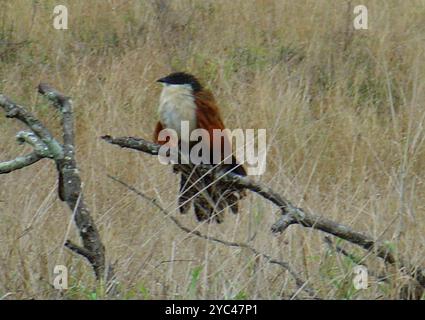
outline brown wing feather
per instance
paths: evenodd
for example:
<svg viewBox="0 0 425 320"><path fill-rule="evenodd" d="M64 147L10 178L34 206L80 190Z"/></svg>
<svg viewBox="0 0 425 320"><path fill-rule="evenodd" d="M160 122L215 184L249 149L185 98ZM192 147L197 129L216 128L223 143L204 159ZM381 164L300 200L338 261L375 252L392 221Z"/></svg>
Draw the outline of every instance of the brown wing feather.
<svg viewBox="0 0 425 320"><path fill-rule="evenodd" d="M197 107L196 109L197 127L207 130L209 136L211 151L221 151L221 160L223 160L225 156L224 151L225 150L224 146L230 142L227 137L222 138L221 141L214 141L213 136L213 130L216 129L224 130L225 127L218 108L216 102L212 93L206 90L204 90L199 92L195 93L195 103Z"/></svg>
<svg viewBox="0 0 425 320"><path fill-rule="evenodd" d="M230 144L229 138L226 136L221 139L221 141L214 141L213 136L213 130L216 129L224 130L225 127L215 100L213 94L207 90L203 90L194 94L195 98L197 123L197 128L202 128L208 131L210 141L211 151L220 151L221 160L228 157L232 157L232 165L228 168L233 168L237 163L237 162L234 156L230 154L225 154L225 150L229 150L232 152L230 147L225 149L225 146ZM245 176L246 172L243 166L239 166L233 172Z"/></svg>
<svg viewBox="0 0 425 320"><path fill-rule="evenodd" d="M159 141L158 137L161 130L165 129L164 128L161 122L159 121L158 121L155 128L154 135L154 141L159 144L163 144L166 142L162 141Z"/></svg>

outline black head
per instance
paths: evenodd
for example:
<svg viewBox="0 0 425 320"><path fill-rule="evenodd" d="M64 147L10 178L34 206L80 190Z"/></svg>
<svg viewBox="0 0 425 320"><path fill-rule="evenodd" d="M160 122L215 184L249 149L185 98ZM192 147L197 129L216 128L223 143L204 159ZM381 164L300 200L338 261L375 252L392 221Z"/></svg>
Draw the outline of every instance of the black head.
<svg viewBox="0 0 425 320"><path fill-rule="evenodd" d="M193 91L196 92L202 90L202 87L199 81L192 75L187 73L181 72L175 72L177 73L172 73L169 75L163 78L157 80L157 82L180 85L187 84L191 86Z"/></svg>

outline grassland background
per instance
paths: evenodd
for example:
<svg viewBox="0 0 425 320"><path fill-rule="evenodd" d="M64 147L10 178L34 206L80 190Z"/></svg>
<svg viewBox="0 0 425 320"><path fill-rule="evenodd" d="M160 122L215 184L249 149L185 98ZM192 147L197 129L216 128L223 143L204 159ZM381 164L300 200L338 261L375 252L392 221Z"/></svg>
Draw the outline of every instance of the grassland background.
<svg viewBox="0 0 425 320"><path fill-rule="evenodd" d="M56 133L60 134L59 117L36 92L37 83L46 81L74 98L76 116L77 154L87 201L102 235L109 260L115 263L116 274L120 284L117 299L227 298L278 299L290 297L297 289L292 278L283 270L243 249L231 248L188 236L177 228L151 205L107 178L108 173L116 176L155 198L172 211L176 208L177 178L154 158L140 153L118 149L99 140L102 134L129 135L150 138L157 118L156 111L160 89L154 80L174 70L185 70L197 75L215 93L228 128L266 128L268 135L267 172L257 179L272 187L300 206L386 241L392 250L414 264L424 265L425 195L424 103L425 99L425 1L360 1L369 9L369 30L354 31L352 27L354 1L241 1L59 1L1 0L0 5L0 92L29 107ZM48 299L55 298L98 299L104 297L103 291L93 289L95 284L89 264L62 248L65 237L79 240L68 209L56 196L56 171L51 161L45 160L32 166L0 177L0 295L12 299ZM296 226L275 237L269 231L278 216L277 208L252 194L244 202L240 216L228 214L223 224L197 224L193 214L177 217L187 226L223 239L247 242L262 252L289 262L322 298L337 299L395 299L400 297L400 288L409 281L403 274L370 256L364 261L375 274L386 273L389 282L379 282L371 276L369 289L357 291L351 286L353 262L336 254L323 241L324 233ZM8 160L30 150L14 143L14 134L24 126L1 116L0 121L0 160ZM53 267L59 263L69 266L69 290L61 294L51 286ZM69 11L69 30L53 29L53 6L65 4ZM340 241L340 245L362 258L364 251ZM301 291L296 298L306 298Z"/></svg>

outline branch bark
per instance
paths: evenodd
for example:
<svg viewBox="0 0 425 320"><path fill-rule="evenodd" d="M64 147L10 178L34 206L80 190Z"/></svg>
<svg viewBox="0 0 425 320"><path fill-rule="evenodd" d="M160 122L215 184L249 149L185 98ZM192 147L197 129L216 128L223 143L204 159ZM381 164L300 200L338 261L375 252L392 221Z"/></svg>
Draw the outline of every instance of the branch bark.
<svg viewBox="0 0 425 320"><path fill-rule="evenodd" d="M282 215L276 223L271 228L272 232L279 233L284 232L291 224L298 224L305 227L318 230L345 240L364 249L382 259L388 264L397 266L401 270L405 270L408 275L418 281L421 286L425 288L425 270L419 267L413 266L403 262L401 258L396 259L389 249L384 243L344 225L316 214L311 213L295 206L291 202L268 187L260 183L254 181L247 177L240 176L231 172L227 172L217 177L217 180L222 180L236 188L243 189L247 189L262 196L276 205L281 209ZM133 149L144 152L151 155L157 155L160 147L161 146L140 138L126 137L115 138L107 134L101 138L109 143L125 148ZM205 165L201 165L197 167L201 174L207 174L212 166ZM180 169L179 165L175 165L176 170Z"/></svg>
<svg viewBox="0 0 425 320"><path fill-rule="evenodd" d="M12 160L3 162L0 163L0 174L4 174L27 167L44 158L53 158L53 156L48 148L33 132L29 131L20 131L16 137L19 144L27 143L33 147L34 151L30 153L23 156L19 156Z"/></svg>
<svg viewBox="0 0 425 320"><path fill-rule="evenodd" d="M19 142L25 142L31 145L34 151L24 156L18 157L13 160L0 163L0 174L14 171L30 165L44 158L51 158L55 161L59 177L59 196L61 200L66 202L74 216L74 220L83 243L83 247L78 246L69 241L64 244L69 249L87 259L92 266L98 280L104 279L105 273L105 250L98 231L88 208L85 204L81 188L81 182L75 158L74 135L74 122L71 99L46 84L40 84L38 88L39 93L47 97L61 113L63 130L63 145L59 143L41 121L23 107L15 103L5 95L0 95L0 105L5 111L8 118L16 118L28 126L31 132L23 131L19 133L17 137ZM108 273L108 280L112 277L112 273Z"/></svg>
<svg viewBox="0 0 425 320"><path fill-rule="evenodd" d="M68 204L71 212L75 212L74 219L76 225L83 243L83 248L76 246L69 241L64 245L74 252L86 258L92 266L96 275L97 279L103 279L105 274L105 249L96 226L88 208L85 203L81 187L81 180L75 158L74 135L74 120L71 99L56 90L45 83L41 83L38 88L39 93L43 95L51 101L58 109L61 113L63 118L62 124L63 128L63 158L56 159L57 170L59 171L59 197Z"/></svg>
<svg viewBox="0 0 425 320"><path fill-rule="evenodd" d="M6 161L0 163L0 174L6 174L16 170L18 170L31 165L37 162L42 159L44 158L35 152L30 153L23 156L16 157L16 158L12 160Z"/></svg>
<svg viewBox="0 0 425 320"><path fill-rule="evenodd" d="M28 126L39 139L47 146L49 150L52 154L55 159L63 158L63 152L61 144L55 139L47 128L33 115L24 108L10 100L9 98L3 95L0 95L0 106L4 109L6 113L6 117L11 118L15 118L19 120Z"/></svg>

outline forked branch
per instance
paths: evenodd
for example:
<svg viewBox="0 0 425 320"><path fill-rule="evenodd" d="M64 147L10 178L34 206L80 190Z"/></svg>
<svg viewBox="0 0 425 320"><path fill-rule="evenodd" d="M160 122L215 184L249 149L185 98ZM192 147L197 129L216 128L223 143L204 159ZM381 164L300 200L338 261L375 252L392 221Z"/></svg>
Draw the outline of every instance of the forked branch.
<svg viewBox="0 0 425 320"><path fill-rule="evenodd" d="M83 247L78 246L69 241L65 242L66 247L87 259L93 267L97 279L103 279L105 272L105 251L97 229L83 198L81 187L81 183L75 158L74 135L74 124L71 99L46 84L40 84L37 90L55 104L62 116L63 134L64 144L59 143L41 121L23 107L15 103L4 95L0 95L0 105L4 110L8 118L16 118L25 124L32 131L21 131L17 136L18 142L32 145L33 152L16 158L10 161L0 162L0 174L7 173L29 166L44 158L50 158L55 161L59 176L59 196L61 200L66 202L71 211L74 215L74 219L83 243Z"/></svg>

